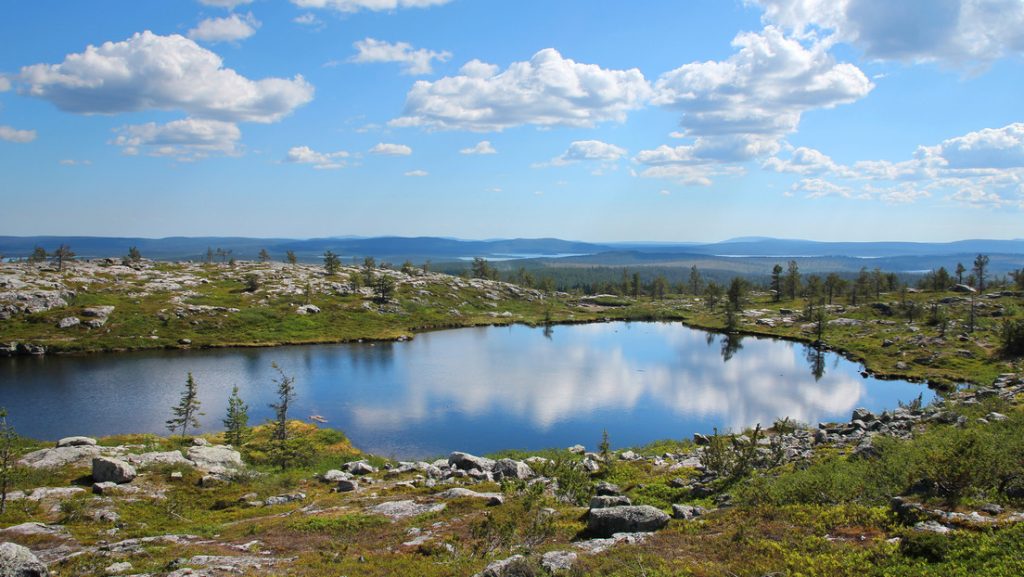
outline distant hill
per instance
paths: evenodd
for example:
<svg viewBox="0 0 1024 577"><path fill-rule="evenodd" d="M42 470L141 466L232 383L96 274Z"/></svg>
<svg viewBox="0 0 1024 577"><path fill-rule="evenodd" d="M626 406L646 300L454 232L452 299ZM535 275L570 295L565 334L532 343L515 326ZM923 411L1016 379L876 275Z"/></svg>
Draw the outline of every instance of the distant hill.
<svg viewBox="0 0 1024 577"><path fill-rule="evenodd" d="M672 267L689 266L748 274L759 274L777 262L796 258L804 272L856 271L864 267L900 272L922 271L945 266L951 269L959 261L969 268L976 254L991 255L991 273L1000 274L1024 267L1024 239L998 240L975 239L941 243L893 242L828 242L760 237L740 237L717 243L624 242L612 243L590 243L553 238L469 240L435 237L338 237L302 239L227 237L172 237L157 239L122 237L61 237L57 236L17 237L0 237L0 253L7 258L26 257L37 245L51 251L64 242L81 258L125 255L131 246L137 247L145 257L161 260L203 260L209 248L230 250L232 257L242 260L255 260L262 249L266 249L274 260L283 260L286 252L292 250L301 261L316 262L328 249L338 254L348 263L371 255L380 262L402 263L407 259L417 264L430 260L437 263L461 261L480 256L494 261L521 260L523 265L579 267L584 266Z"/></svg>

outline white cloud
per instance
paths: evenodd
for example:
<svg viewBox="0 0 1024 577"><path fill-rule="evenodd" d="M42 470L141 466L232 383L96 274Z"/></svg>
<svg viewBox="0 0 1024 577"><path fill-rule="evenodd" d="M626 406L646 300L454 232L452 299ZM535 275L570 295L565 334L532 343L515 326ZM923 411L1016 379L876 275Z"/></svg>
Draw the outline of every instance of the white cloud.
<svg viewBox="0 0 1024 577"><path fill-rule="evenodd" d="M405 172L404 175L408 177L425 177L430 174L424 170L417 169Z"/></svg>
<svg viewBox="0 0 1024 577"><path fill-rule="evenodd" d="M358 51L356 55L350 58L350 62L363 63L375 63L388 62L401 63L403 74L416 75L429 74L433 72L432 61L445 62L451 58L451 53L446 51L438 52L425 49L414 49L409 43L403 42L391 43L371 38L366 38L353 44Z"/></svg>
<svg viewBox="0 0 1024 577"><path fill-rule="evenodd" d="M404 8L422 8L446 4L452 0L291 0L292 4L301 8L322 9L329 9L346 13L354 13L362 10L379 11L389 11Z"/></svg>
<svg viewBox="0 0 1024 577"><path fill-rule="evenodd" d="M11 90L11 84L10 80L6 77L0 75L0 92L5 92Z"/></svg>
<svg viewBox="0 0 1024 577"><path fill-rule="evenodd" d="M806 175L815 175L840 172L844 170L828 156L815 149L804 147L797 147L790 152L789 158L785 159L776 156L770 158L764 162L764 167L778 172Z"/></svg>
<svg viewBox="0 0 1024 577"><path fill-rule="evenodd" d="M1024 167L1024 123L1014 123L998 129L987 128L943 141L939 146L923 148L922 153L931 156L938 156L944 159L946 167L953 169L991 169L1020 168Z"/></svg>
<svg viewBox="0 0 1024 577"><path fill-rule="evenodd" d="M849 187L838 185L820 178L804 178L793 185L791 190L794 192L802 192L806 193L806 198L820 198L828 196L837 196L850 199L852 191Z"/></svg>
<svg viewBox="0 0 1024 577"><path fill-rule="evenodd" d="M186 118L160 125L153 122L139 125L128 125L118 129L118 135L112 143L121 147L124 154L133 155L143 152L150 156L169 156L188 160L202 158L214 155L226 155L230 156L238 154L237 143L242 133L234 123L214 120Z"/></svg>
<svg viewBox="0 0 1024 577"><path fill-rule="evenodd" d="M296 17L291 20L297 24L303 25L304 26L319 27L322 25L322 21L318 17L312 13L307 12Z"/></svg>
<svg viewBox="0 0 1024 577"><path fill-rule="evenodd" d="M228 9L234 9L236 6L241 5L249 4L254 0L199 0L200 3L209 6L218 7Z"/></svg>
<svg viewBox="0 0 1024 577"><path fill-rule="evenodd" d="M467 155L484 155L495 154L497 153L496 149L492 146L491 142L487 140L483 140L471 147L460 149L460 154Z"/></svg>
<svg viewBox="0 0 1024 577"><path fill-rule="evenodd" d="M220 42L241 40L252 36L261 25L251 12L243 16L234 14L221 18L210 18L203 20L194 28L189 31L188 35L191 39L213 43Z"/></svg>
<svg viewBox="0 0 1024 577"><path fill-rule="evenodd" d="M916 62L939 61L958 66L973 63L988 63L1006 56L1024 54L1024 2L1016 0L748 0L765 8L763 20L778 24L801 36L830 34L829 42L847 42L861 48L868 58Z"/></svg>
<svg viewBox="0 0 1024 577"><path fill-rule="evenodd" d="M401 144L385 143L378 143L369 150L370 154L397 156L407 156L412 154L412 150L409 146Z"/></svg>
<svg viewBox="0 0 1024 577"><path fill-rule="evenodd" d="M107 42L98 47L89 45L83 53L70 54L60 64L38 64L22 68L19 79L28 85L28 94L48 100L64 111L85 114L111 114L154 109L183 111L192 117L234 122L245 121L265 123L276 122L313 98L314 88L300 74L291 79L279 78L251 80L224 66L220 57L180 35L162 36L146 31L120 42Z"/></svg>
<svg viewBox="0 0 1024 577"><path fill-rule="evenodd" d="M338 169L346 166L346 160L349 156L349 152L341 151L325 153L317 152L306 146L297 146L290 149L284 161L289 163L308 164L312 165L317 169Z"/></svg>
<svg viewBox="0 0 1024 577"><path fill-rule="evenodd" d="M562 166L583 161L600 161L607 164L616 162L627 153L626 149L611 144L596 140L573 141L565 152L543 165Z"/></svg>
<svg viewBox="0 0 1024 577"><path fill-rule="evenodd" d="M0 125L0 140L17 143L26 143L31 142L36 139L37 135L36 130L21 130L5 125Z"/></svg>
<svg viewBox="0 0 1024 577"><path fill-rule="evenodd" d="M403 117L391 121L391 125L479 131L498 131L520 125L591 127L600 122L625 120L628 111L641 107L650 95L650 86L639 69L623 70L607 70L593 64L584 64L565 58L556 50L549 48L537 52L529 61L513 63L500 74L496 68L478 61L472 61L462 68L462 75L442 78L434 82L417 81L408 93Z"/></svg>
<svg viewBox="0 0 1024 577"><path fill-rule="evenodd" d="M62 159L59 162L60 165L65 166L89 166L93 165L91 160L63 159Z"/></svg>
<svg viewBox="0 0 1024 577"><path fill-rule="evenodd" d="M769 26L760 33L741 33L732 42L738 51L727 60L689 63L662 75L656 83L652 103L683 111L681 126L694 143L674 153L686 162L697 160L739 162L778 152L782 137L796 130L804 112L853 102L867 95L874 86L858 67L846 63L836 63L823 44L816 42L806 45L796 39L787 37L777 28Z"/></svg>

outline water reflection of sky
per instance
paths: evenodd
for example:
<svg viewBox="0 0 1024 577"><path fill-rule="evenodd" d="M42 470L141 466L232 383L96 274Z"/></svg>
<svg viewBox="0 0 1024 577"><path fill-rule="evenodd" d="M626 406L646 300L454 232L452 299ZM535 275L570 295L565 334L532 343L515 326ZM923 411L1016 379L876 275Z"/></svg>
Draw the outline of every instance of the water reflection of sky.
<svg viewBox="0 0 1024 577"><path fill-rule="evenodd" d="M861 378L858 366L833 354L819 355L802 345L749 337L737 341L668 323L611 323L555 327L546 339L541 329L514 327L462 329L418 335L413 342L162 353L70 358L14 359L0 361L0 405L7 404L22 434L50 438L68 435L160 430L189 370L200 383L207 427L217 429L231 385L238 384L256 423L269 417L274 390L271 360L297 379L296 417L321 414L363 448L403 456L437 454L456 449L483 452L509 447L533 448L595 442L606 428L617 445L631 445L713 429L737 429L787 416L807 423L845 418L858 405L880 410L917 396L924 388L914 385Z"/></svg>

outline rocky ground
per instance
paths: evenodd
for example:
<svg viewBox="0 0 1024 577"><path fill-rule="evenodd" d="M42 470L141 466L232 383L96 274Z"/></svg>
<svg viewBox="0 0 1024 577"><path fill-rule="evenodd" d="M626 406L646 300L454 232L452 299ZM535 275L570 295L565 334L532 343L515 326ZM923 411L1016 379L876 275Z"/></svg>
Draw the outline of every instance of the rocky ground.
<svg viewBox="0 0 1024 577"><path fill-rule="evenodd" d="M249 465L237 449L201 438L173 449L172 439L126 444L74 436L20 455L21 488L7 494L8 511L0 520L0 575L161 575L165 576L434 574L497 577L550 574L587 574L607 560L652 554L663 540L689 534L715 538L721 524L750 509L735 501L725 477L742 461L754 475L810 464L830 454L870 463L881 439L910 440L932 427L987 427L1020 417L1024 377L1007 373L988 386L959 391L932 405L903 407L877 415L857 408L846 423L822 423L808 429L777 422L774 428L725 437L694 435L693 441L673 445L674 450L642 449L600 453L580 446L513 458L488 458L457 452L430 462L401 462L366 455L336 460L334 469L282 471ZM894 547L914 533L948 536L983 531L1007 531L1024 521L1024 511L1009 504L1024 498L1023 485L1004 495L1003 503L974 501L974 505L953 507L913 496L896 496L889 505L888 533L840 526L821 536L835 554L857 551L864 541ZM996 403L1010 414L989 412L971 417ZM33 478L64 483L30 486ZM604 479L626 479L619 486Z"/></svg>

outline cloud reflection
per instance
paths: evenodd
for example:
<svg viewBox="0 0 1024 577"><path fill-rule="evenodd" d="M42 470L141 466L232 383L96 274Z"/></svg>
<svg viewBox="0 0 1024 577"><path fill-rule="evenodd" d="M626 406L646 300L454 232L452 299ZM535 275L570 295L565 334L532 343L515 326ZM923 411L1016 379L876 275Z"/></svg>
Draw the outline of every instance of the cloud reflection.
<svg viewBox="0 0 1024 577"><path fill-rule="evenodd" d="M412 424L444 419L453 413L476 421L492 415L522 420L543 432L561 421L585 419L597 412L628 413L651 405L661 407L681 417L709 418L735 430L785 416L808 422L851 411L865 395L865 385L852 364L845 370L831 370L815 381L804 350L791 344L747 338L726 363L715 348L709 348L704 333L675 325L646 323L630 327L626 325L589 325L556 332L549 341L537 329L520 338L497 339L467 332L420 335L410 346L432 349L434 337L457 340L444 348L459 352L432 356L428 367L397 367L406 371L404 394L379 402L363 400L350 411L357 427L378 432L402 429Z"/></svg>

